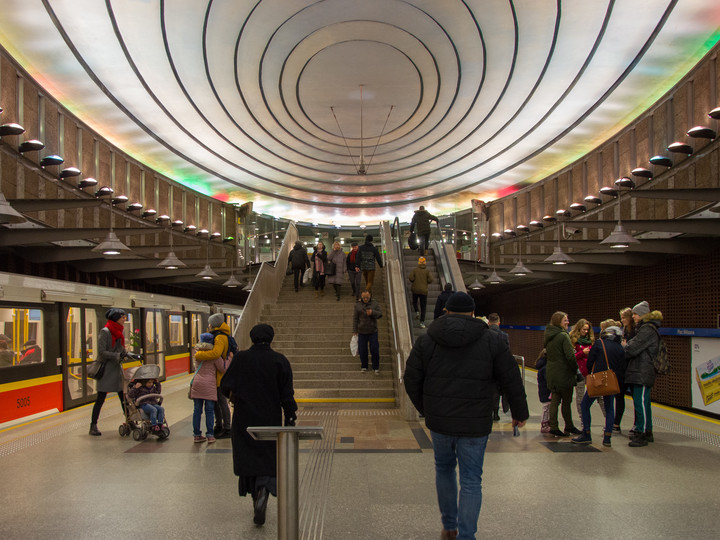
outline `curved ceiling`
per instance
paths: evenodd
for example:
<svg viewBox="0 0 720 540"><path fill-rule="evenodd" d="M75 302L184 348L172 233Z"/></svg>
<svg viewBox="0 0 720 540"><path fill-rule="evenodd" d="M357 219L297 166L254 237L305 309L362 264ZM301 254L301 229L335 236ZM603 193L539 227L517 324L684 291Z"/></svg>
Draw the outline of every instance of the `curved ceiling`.
<svg viewBox="0 0 720 540"><path fill-rule="evenodd" d="M406 220L418 204L428 204L436 215L470 207L471 198L493 199L555 172L606 140L671 88L718 41L720 8L706 0L555 0L291 0L171 0L1 0L0 42L52 96L103 136L136 159L183 184L227 202L253 201L255 211L294 219L344 225L374 222L397 215Z"/></svg>

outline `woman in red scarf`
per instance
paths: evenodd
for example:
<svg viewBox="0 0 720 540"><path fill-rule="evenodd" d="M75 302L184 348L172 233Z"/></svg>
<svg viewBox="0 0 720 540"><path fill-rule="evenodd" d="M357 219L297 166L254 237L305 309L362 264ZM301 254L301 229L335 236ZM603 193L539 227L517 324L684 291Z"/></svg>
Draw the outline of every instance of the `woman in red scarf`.
<svg viewBox="0 0 720 540"><path fill-rule="evenodd" d="M95 436L100 436L101 434L97 427L98 418L108 392L117 392L124 412L122 360L127 356L123 331L127 315L124 310L117 308L111 308L106 312L107 324L100 330L98 338L98 360L105 362L105 368L102 377L97 380L97 397L92 412L91 423L89 434Z"/></svg>

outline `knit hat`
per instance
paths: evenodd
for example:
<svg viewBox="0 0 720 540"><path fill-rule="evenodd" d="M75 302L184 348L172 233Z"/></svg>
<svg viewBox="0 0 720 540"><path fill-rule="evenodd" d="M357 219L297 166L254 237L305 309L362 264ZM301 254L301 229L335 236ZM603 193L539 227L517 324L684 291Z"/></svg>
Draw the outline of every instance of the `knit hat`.
<svg viewBox="0 0 720 540"><path fill-rule="evenodd" d="M424 257L419 257L418 262L418 264L426 264L426 258Z"/></svg>
<svg viewBox="0 0 720 540"><path fill-rule="evenodd" d="M368 234L365 239L365 242L368 243L372 242L373 240L373 236L369 234Z"/></svg>
<svg viewBox="0 0 720 540"><path fill-rule="evenodd" d="M447 292L452 292L453 288L451 283L446 283L444 287L444 291Z"/></svg>
<svg viewBox="0 0 720 540"><path fill-rule="evenodd" d="M633 313L634 313L642 317L643 316L650 312L650 308L648 303L647 301L643 301L635 305L632 309Z"/></svg>
<svg viewBox="0 0 720 540"><path fill-rule="evenodd" d="M273 327L267 324L258 324L251 329L250 334L251 341L255 344L264 343L270 344L274 337L274 331Z"/></svg>
<svg viewBox="0 0 720 540"><path fill-rule="evenodd" d="M221 326L225 321L224 315L221 313L216 313L212 315L211 314L208 320L208 323L211 328L217 328Z"/></svg>
<svg viewBox="0 0 720 540"><path fill-rule="evenodd" d="M601 336L609 336L622 337L623 335L623 331L620 327L616 326L609 326L602 331Z"/></svg>
<svg viewBox="0 0 720 540"><path fill-rule="evenodd" d="M449 312L464 313L470 313L475 311L475 303L472 297L467 293L458 291L452 294L448 299L445 305L445 309Z"/></svg>
<svg viewBox="0 0 720 540"><path fill-rule="evenodd" d="M202 333L200 336L200 342L205 343L214 344L214 338L213 334L209 333Z"/></svg>
<svg viewBox="0 0 720 540"><path fill-rule="evenodd" d="M116 322L122 317L127 315L124 310L117 308L111 308L105 313L106 319Z"/></svg>

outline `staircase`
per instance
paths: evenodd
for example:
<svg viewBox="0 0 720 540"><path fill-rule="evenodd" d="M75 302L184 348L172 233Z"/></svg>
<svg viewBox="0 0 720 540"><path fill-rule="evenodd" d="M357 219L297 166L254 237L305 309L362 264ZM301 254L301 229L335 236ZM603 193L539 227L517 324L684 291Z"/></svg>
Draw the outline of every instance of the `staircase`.
<svg viewBox="0 0 720 540"><path fill-rule="evenodd" d="M431 250L426 250L425 256L426 260L426 267L434 281L428 285L428 293L426 310L425 325L428 326L433 320L433 314L437 298L442 290L437 269L437 264L434 252ZM412 298L411 283L408 278L413 269L417 268L419 256L417 250L408 250L406 249L402 251L405 271L405 282L408 305L412 307ZM419 327L419 320L414 317L414 308L409 308L413 338L413 342L421 335L425 333L426 330Z"/></svg>
<svg viewBox="0 0 720 540"><path fill-rule="evenodd" d="M291 363L294 379L295 396L298 403L313 404L331 403L335 406L350 407L354 404L360 404L364 407L386 407L395 405L395 394L392 366L394 360L389 327L388 307L385 298L385 279L383 269L377 269L373 287L373 297L383 310L383 317L378 320L378 333L380 349L380 375L375 375L372 369L364 373L360 371L360 359L351 355L349 345L353 330L353 310L355 302L349 282L344 283L341 290L341 299L337 302L333 285L326 285L324 295L316 299L314 288L309 284L295 293L292 275L286 276L276 304L265 304L260 317L260 322L272 325L275 330L273 349L285 355Z"/></svg>

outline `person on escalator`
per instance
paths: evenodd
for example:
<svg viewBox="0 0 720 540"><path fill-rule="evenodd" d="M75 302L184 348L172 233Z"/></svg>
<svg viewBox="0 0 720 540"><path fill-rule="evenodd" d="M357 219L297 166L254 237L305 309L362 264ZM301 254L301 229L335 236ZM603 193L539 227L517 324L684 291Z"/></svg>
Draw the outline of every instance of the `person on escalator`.
<svg viewBox="0 0 720 540"><path fill-rule="evenodd" d="M419 256L424 256L429 246L429 239L431 232L430 221L434 221L439 224L438 218L427 211L424 206L420 206L418 210L415 211L410 225L410 234L416 231L418 246Z"/></svg>
<svg viewBox="0 0 720 540"><path fill-rule="evenodd" d="M420 328L425 328L425 320L428 290L428 286L433 280L432 274L427 270L425 257L419 257L418 262L418 266L411 271L409 278L411 283L412 303L415 313L415 318L419 320L419 324Z"/></svg>

